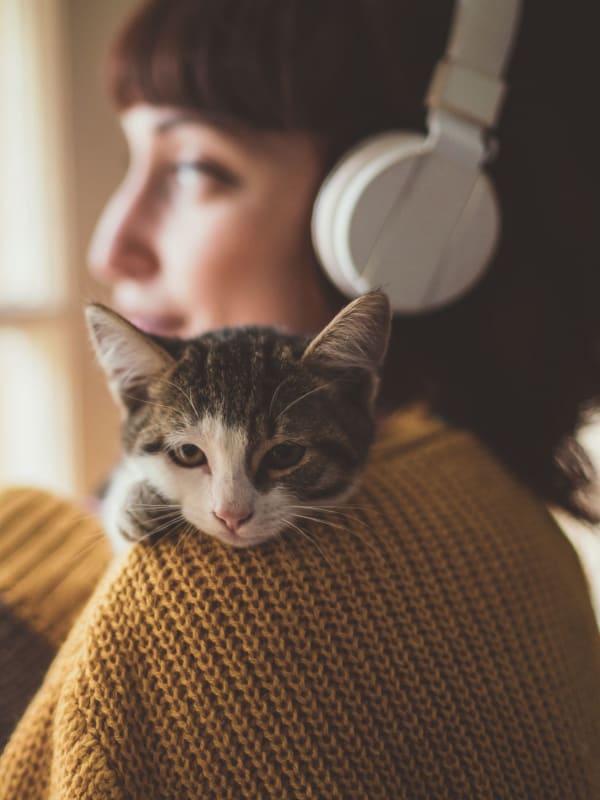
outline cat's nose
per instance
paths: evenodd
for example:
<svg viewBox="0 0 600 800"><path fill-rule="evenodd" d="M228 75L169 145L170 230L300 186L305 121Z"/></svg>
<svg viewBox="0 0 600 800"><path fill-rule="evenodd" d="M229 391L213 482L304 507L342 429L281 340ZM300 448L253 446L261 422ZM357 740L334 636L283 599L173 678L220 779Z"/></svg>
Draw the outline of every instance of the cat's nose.
<svg viewBox="0 0 600 800"><path fill-rule="evenodd" d="M234 513L222 511L213 511L213 514L225 524L231 532L236 532L241 525L250 520L253 515L252 510L248 513L244 512L240 513Z"/></svg>

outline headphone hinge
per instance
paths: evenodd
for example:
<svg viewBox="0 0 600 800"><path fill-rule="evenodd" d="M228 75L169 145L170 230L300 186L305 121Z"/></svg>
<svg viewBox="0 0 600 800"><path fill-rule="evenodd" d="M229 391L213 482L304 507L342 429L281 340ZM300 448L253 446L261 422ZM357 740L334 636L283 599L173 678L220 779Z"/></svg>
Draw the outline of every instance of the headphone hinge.
<svg viewBox="0 0 600 800"><path fill-rule="evenodd" d="M499 79L455 62L445 60L439 62L434 72L426 99L426 105L433 110L444 110L480 127L487 128L493 127L498 117L505 91L505 83Z"/></svg>
<svg viewBox="0 0 600 800"><path fill-rule="evenodd" d="M472 123L444 110L438 109L430 111L427 121L429 132L429 140L437 153L457 164L461 164L469 170L477 168L486 158L487 148L481 129Z"/></svg>

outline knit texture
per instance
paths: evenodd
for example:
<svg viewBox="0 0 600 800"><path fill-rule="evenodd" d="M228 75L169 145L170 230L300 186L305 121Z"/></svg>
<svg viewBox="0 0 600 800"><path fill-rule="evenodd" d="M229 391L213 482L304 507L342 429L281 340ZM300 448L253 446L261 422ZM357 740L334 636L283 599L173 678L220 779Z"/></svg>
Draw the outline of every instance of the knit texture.
<svg viewBox="0 0 600 800"><path fill-rule="evenodd" d="M60 646L110 558L109 547L99 522L89 513L65 500L40 490L32 489L4 489L0 494L0 600L14 610L23 621L55 650Z"/></svg>
<svg viewBox="0 0 600 800"><path fill-rule="evenodd" d="M89 597L95 583L106 567L109 557L106 539L97 520L72 504L43 491L31 489L7 489L0 492L0 751L41 682L60 645L68 633L77 615Z"/></svg>
<svg viewBox="0 0 600 800"><path fill-rule="evenodd" d="M0 798L120 798L541 798L600 798L600 640L581 567L572 548L540 503L514 481L470 434L435 426L415 437L407 434L405 419L397 416L376 445L362 487L345 511L305 527L311 540L291 532L259 548L235 551L203 535L171 538L140 546L106 572L54 661L0 760Z"/></svg>

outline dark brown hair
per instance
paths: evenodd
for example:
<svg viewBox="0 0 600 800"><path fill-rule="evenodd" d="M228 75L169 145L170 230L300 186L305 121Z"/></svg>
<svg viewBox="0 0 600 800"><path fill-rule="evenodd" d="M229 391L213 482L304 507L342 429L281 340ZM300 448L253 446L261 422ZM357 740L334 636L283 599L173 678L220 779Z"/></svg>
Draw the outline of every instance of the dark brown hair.
<svg viewBox="0 0 600 800"><path fill-rule="evenodd" d="M485 278L461 300L436 313L395 319L380 401L387 410L417 399L427 399L435 412L452 423L472 429L521 480L546 500L589 522L596 519L584 497L592 478L592 468L574 436L585 412L598 406L600 395L600 274L596 193L600 185L597 160L598 126L587 106L593 100L594 51L590 7L582 0L574 0L567 11L558 3L526 3L508 79L509 91L498 132L500 155L490 167L498 191L503 218L501 245ZM450 0L150 0L132 17L114 44L108 64L109 88L117 106L122 109L138 101L189 107L254 128L313 131L328 142L332 161L364 136L399 126L424 130L423 99L434 64L445 49L453 6Z"/></svg>

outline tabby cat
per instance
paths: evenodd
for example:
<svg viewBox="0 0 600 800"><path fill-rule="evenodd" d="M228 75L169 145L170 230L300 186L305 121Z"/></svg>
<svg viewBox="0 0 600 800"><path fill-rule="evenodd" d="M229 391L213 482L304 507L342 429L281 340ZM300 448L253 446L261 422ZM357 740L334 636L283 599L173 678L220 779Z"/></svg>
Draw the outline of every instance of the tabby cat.
<svg viewBox="0 0 600 800"><path fill-rule="evenodd" d="M294 519L345 500L355 488L374 435L378 373L386 351L390 325L390 306L383 292L371 292L348 304L315 338L295 336L260 327L232 328L211 332L189 340L169 339L143 332L111 310L97 303L87 307L86 314L92 342L122 414L123 458L111 480L103 505L103 522L116 553L155 533L182 528L201 531L232 547L247 547L269 540L294 523Z"/></svg>

